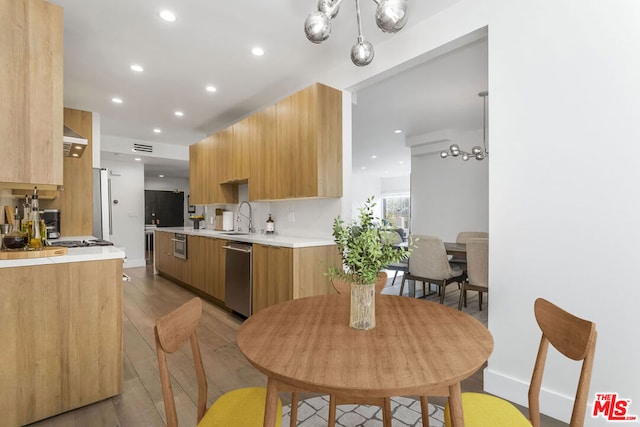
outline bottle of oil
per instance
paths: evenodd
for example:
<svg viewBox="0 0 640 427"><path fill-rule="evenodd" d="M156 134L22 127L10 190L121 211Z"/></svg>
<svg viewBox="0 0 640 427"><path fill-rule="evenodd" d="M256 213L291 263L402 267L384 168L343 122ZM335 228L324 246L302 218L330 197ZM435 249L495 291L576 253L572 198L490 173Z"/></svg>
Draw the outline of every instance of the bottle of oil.
<svg viewBox="0 0 640 427"><path fill-rule="evenodd" d="M265 232L268 234L273 234L275 231L275 224L271 216L271 214L270 213L266 222L266 227Z"/></svg>
<svg viewBox="0 0 640 427"><path fill-rule="evenodd" d="M31 234L29 242L29 247L35 249L42 249L42 239L40 229L40 222L38 200L37 187L34 187L34 194L33 192L31 207L32 205L32 210L30 222L31 226Z"/></svg>

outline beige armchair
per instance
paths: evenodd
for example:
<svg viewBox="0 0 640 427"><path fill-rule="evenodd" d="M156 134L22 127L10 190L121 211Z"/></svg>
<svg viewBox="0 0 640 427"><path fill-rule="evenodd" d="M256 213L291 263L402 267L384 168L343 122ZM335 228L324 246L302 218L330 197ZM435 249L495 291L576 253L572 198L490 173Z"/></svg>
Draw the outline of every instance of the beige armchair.
<svg viewBox="0 0 640 427"><path fill-rule="evenodd" d="M439 237L418 235L413 237L413 241L416 242L409 260L409 270L403 277L400 292L401 296L403 292L406 280L422 281L424 287L424 283L435 284L440 288L440 304L444 302L446 286L452 283L462 284L466 277L462 269L458 265L450 264L443 241Z"/></svg>
<svg viewBox="0 0 640 427"><path fill-rule="evenodd" d="M479 295L479 309L482 310L482 303L483 293L488 291L488 238L471 238L467 240L467 276L468 280L462 284L459 302L458 309L462 311L462 305L467 306L467 291L478 291Z"/></svg>

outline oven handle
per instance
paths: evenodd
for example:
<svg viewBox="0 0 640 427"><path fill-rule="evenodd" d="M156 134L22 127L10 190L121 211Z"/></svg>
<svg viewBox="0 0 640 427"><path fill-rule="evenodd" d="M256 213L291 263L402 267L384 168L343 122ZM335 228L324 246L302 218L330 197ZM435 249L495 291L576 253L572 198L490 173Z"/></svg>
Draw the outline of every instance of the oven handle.
<svg viewBox="0 0 640 427"><path fill-rule="evenodd" d="M222 248L235 251L246 253L250 253L252 252L251 248L247 249L240 248L229 246L222 246Z"/></svg>

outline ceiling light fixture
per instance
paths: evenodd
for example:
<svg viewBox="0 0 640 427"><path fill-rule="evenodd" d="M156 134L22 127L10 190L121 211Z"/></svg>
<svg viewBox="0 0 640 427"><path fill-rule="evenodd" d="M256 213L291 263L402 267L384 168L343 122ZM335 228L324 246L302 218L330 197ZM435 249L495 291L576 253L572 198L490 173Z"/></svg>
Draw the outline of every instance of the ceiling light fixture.
<svg viewBox="0 0 640 427"><path fill-rule="evenodd" d="M216 92L217 90L217 88L213 86L209 85L207 86L206 87L206 91L209 92Z"/></svg>
<svg viewBox="0 0 640 427"><path fill-rule="evenodd" d="M123 102L124 101L120 98L114 97L113 99L112 97L112 102L118 104L122 104Z"/></svg>
<svg viewBox="0 0 640 427"><path fill-rule="evenodd" d="M182 117L184 116L184 113L181 111L175 111L174 114L175 116Z"/></svg>
<svg viewBox="0 0 640 427"><path fill-rule="evenodd" d="M313 12L306 18L304 27L306 36L310 42L318 44L329 38L331 30L331 21L338 13L342 0L318 0L317 12ZM405 25L407 21L407 0L373 0L377 5L375 16L376 23L379 29L387 33L394 33L400 31ZM372 44L363 37L361 24L359 0L355 0L358 32L357 42L351 49L351 60L357 66L366 66L374 59L374 49Z"/></svg>
<svg viewBox="0 0 640 427"><path fill-rule="evenodd" d="M162 19L168 22L174 22L176 19L176 17L174 13L168 10L164 10L159 13L159 14Z"/></svg>
<svg viewBox="0 0 640 427"><path fill-rule="evenodd" d="M159 178L163 178L166 176L162 174L159 174L158 176Z"/></svg>
<svg viewBox="0 0 640 427"><path fill-rule="evenodd" d="M132 64L130 67L131 70L137 72L142 72L144 71L143 67L137 64Z"/></svg>
<svg viewBox="0 0 640 427"><path fill-rule="evenodd" d="M134 160L138 162L139 162L143 159L139 158L135 158Z"/></svg>
<svg viewBox="0 0 640 427"><path fill-rule="evenodd" d="M395 134L399 134L402 133L402 130L398 129L394 131Z"/></svg>
<svg viewBox="0 0 640 427"><path fill-rule="evenodd" d="M158 134L162 133L162 130L158 128L154 128L153 131L153 132Z"/></svg>
<svg viewBox="0 0 640 427"><path fill-rule="evenodd" d="M486 137L487 133L486 129L487 121L487 100L488 92L484 90L477 95L483 98L483 147L477 146L472 146L471 153L461 150L457 144L453 144L450 146L448 151L445 150L440 153L440 157L444 159L451 155L455 157L460 156L464 161L468 161L472 157L478 160L482 160L487 157L489 154L486 147Z"/></svg>
<svg viewBox="0 0 640 427"><path fill-rule="evenodd" d="M265 53L264 49L263 49L259 47L254 47L251 52L255 56L263 56Z"/></svg>

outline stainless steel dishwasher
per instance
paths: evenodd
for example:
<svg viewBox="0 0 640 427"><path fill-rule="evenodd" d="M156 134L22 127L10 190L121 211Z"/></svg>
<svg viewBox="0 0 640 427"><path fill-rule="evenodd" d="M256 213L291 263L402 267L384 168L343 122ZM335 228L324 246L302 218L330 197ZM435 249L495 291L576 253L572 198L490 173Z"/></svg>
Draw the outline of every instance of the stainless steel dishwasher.
<svg viewBox="0 0 640 427"><path fill-rule="evenodd" d="M248 243L238 242L229 242L223 247L226 251L225 272L225 305L230 309L244 316L249 317L252 313L252 245Z"/></svg>

